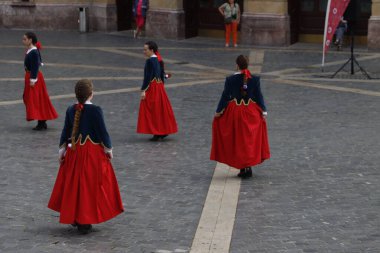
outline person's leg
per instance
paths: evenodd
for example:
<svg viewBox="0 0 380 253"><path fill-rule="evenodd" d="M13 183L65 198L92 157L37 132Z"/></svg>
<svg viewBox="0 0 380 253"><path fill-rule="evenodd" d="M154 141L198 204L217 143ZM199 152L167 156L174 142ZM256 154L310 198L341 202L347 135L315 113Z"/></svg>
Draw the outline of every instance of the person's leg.
<svg viewBox="0 0 380 253"><path fill-rule="evenodd" d="M232 32L234 47L237 47L237 38L238 34L237 31L238 27L238 23L237 22L233 22L232 25Z"/></svg>
<svg viewBox="0 0 380 253"><path fill-rule="evenodd" d="M229 24L225 24L226 32L226 39L225 46L227 47L229 46L231 31L231 26L233 25Z"/></svg>
<svg viewBox="0 0 380 253"><path fill-rule="evenodd" d="M144 17L140 16L142 15L137 15L136 18L136 27L137 25L135 36L133 37L137 38L140 34L142 30L142 28L144 24Z"/></svg>

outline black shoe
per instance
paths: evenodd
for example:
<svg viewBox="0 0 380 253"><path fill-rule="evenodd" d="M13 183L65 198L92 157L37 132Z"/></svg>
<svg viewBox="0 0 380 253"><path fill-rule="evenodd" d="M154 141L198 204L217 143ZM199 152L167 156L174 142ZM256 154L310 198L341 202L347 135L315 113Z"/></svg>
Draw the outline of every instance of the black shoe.
<svg viewBox="0 0 380 253"><path fill-rule="evenodd" d="M245 169L245 174L244 172L243 178L251 178L252 176L252 171L251 167L249 167Z"/></svg>
<svg viewBox="0 0 380 253"><path fill-rule="evenodd" d="M91 232L92 230L92 226L91 224L87 224L81 225L83 224L77 224L78 231L82 234L87 234Z"/></svg>
<svg viewBox="0 0 380 253"><path fill-rule="evenodd" d="M152 141L157 141L161 138L160 137L159 135L155 135L149 140Z"/></svg>
<svg viewBox="0 0 380 253"><path fill-rule="evenodd" d="M42 121L38 121L38 122L37 126L33 128L33 130L40 131L44 129L44 127L42 123L40 122Z"/></svg>
<svg viewBox="0 0 380 253"><path fill-rule="evenodd" d="M162 140L168 136L169 135L161 135L158 137Z"/></svg>
<svg viewBox="0 0 380 253"><path fill-rule="evenodd" d="M242 169L241 169L237 176L239 177L243 177L245 173L246 169L246 168Z"/></svg>
<svg viewBox="0 0 380 253"><path fill-rule="evenodd" d="M46 121L41 121L39 119L37 126L34 128L32 129L38 131L46 130L47 128L47 126Z"/></svg>

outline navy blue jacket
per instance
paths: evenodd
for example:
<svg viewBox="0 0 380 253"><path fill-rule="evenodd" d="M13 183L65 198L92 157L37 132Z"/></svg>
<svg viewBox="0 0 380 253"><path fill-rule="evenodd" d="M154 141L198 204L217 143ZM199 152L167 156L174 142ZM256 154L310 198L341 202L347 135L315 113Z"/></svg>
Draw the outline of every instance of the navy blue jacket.
<svg viewBox="0 0 380 253"><path fill-rule="evenodd" d="M31 73L30 79L37 79L38 74L40 65L41 65L41 58L38 50L37 49L33 49L35 50L31 50L28 54L25 55L24 63L24 67L26 71L30 71Z"/></svg>
<svg viewBox="0 0 380 253"><path fill-rule="evenodd" d="M84 104L83 110L81 114L79 127L78 132L76 139L81 135L82 137L82 144L85 140L88 136L92 141L92 142L101 144L107 148L111 149L112 145L111 140L105 125L102 109L98 106L91 104ZM77 105L73 105L68 108L66 112L65 123L64 127L62 131L60 142L60 147L65 144L69 144L71 141L72 127L73 127L75 112L76 112L75 107Z"/></svg>
<svg viewBox="0 0 380 253"><path fill-rule="evenodd" d="M230 101L236 99L239 103L243 98L241 92L241 87L244 83L243 74L236 74L230 76L226 78L224 90L222 94L221 98L216 111L218 113L222 112L227 106ZM265 112L266 108L260 86L260 77L256 76L252 76L252 78L248 80L247 87L248 85L247 95L244 99L245 102L248 102L249 99L251 99L258 104L261 109Z"/></svg>
<svg viewBox="0 0 380 253"><path fill-rule="evenodd" d="M149 7L149 1L147 0L142 0L142 16L145 17L146 17L146 14ZM133 7L133 13L136 18L137 15L137 9L139 0L134 0Z"/></svg>
<svg viewBox="0 0 380 253"><path fill-rule="evenodd" d="M144 79L143 84L141 88L142 91L146 90L153 79L164 80L164 73L159 62L157 57L150 57L150 58L146 60L144 71Z"/></svg>

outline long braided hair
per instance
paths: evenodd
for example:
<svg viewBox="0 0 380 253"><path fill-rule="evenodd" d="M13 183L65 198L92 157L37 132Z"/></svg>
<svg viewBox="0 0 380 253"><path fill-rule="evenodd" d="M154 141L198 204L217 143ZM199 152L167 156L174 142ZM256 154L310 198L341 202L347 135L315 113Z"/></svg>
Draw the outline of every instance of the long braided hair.
<svg viewBox="0 0 380 253"><path fill-rule="evenodd" d="M82 112L84 108L84 104L87 100L92 94L93 90L93 85L91 81L87 79L82 79L77 82L75 88L75 92L78 103L75 107L75 113L73 127L71 135L71 141L72 149L75 150L76 146L76 136L78 132L79 128L80 119Z"/></svg>
<svg viewBox="0 0 380 253"><path fill-rule="evenodd" d="M248 59L247 57L243 55L239 55L236 60L236 64L237 64L243 76L243 83L240 89L241 90L241 94L243 97L244 99L247 95L248 85L248 80L252 78L250 71L248 69Z"/></svg>

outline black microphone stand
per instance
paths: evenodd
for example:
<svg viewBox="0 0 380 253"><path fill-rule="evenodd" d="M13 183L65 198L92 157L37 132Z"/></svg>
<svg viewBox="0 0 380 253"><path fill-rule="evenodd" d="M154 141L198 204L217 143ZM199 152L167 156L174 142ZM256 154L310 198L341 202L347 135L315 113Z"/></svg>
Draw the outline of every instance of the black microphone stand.
<svg viewBox="0 0 380 253"><path fill-rule="evenodd" d="M355 65L357 65L364 76L365 75L368 79L372 79L372 78L369 74L359 63L356 58L354 54L354 45L355 39L354 30L355 25L353 24L351 25L352 29L350 29L351 41L351 55L347 62L342 65L331 77L331 78L335 78L337 74L343 70L348 64L351 64L351 75L354 75L355 73Z"/></svg>

